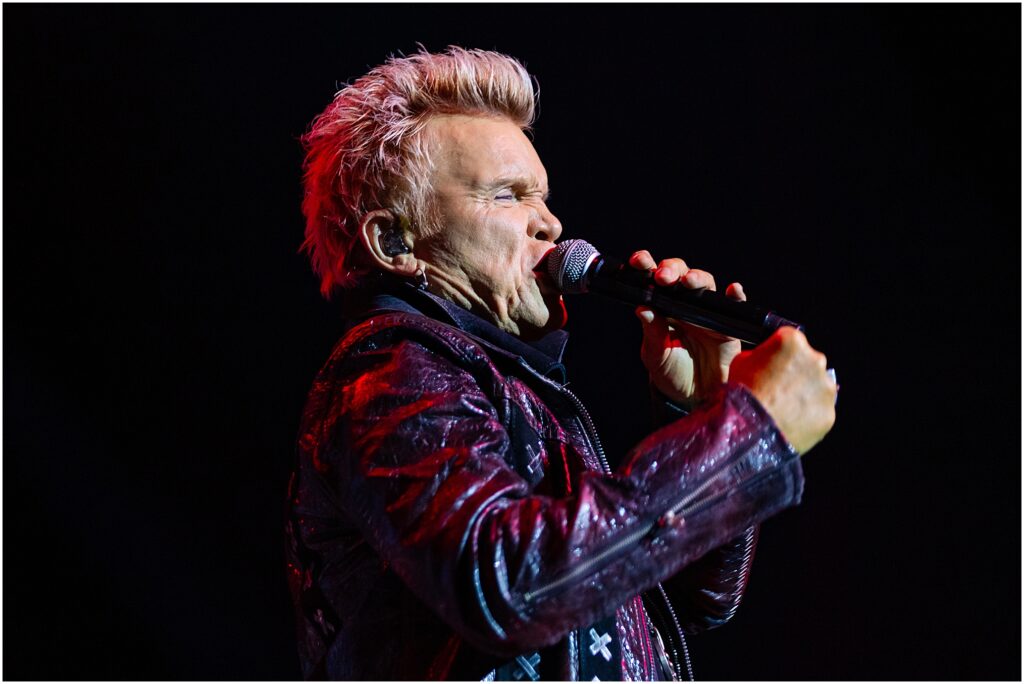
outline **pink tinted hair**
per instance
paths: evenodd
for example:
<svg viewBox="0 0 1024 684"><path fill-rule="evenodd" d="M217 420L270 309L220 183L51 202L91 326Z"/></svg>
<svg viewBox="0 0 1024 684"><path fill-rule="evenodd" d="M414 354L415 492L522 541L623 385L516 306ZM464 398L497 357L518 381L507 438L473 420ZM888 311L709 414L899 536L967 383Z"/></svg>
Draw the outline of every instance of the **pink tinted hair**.
<svg viewBox="0 0 1024 684"><path fill-rule="evenodd" d="M306 220L304 249L321 281L321 293L328 298L335 289L355 286L368 269L352 258L361 216L374 209L388 208L412 220L413 230L424 230L434 225L431 211L429 177L432 162L422 133L429 118L439 114L461 114L505 117L526 130L534 122L536 90L528 73L518 61L501 53L450 46L444 53L429 53L422 49L411 56L393 57L338 92L331 103L313 122L302 140L305 151L303 213Z"/></svg>

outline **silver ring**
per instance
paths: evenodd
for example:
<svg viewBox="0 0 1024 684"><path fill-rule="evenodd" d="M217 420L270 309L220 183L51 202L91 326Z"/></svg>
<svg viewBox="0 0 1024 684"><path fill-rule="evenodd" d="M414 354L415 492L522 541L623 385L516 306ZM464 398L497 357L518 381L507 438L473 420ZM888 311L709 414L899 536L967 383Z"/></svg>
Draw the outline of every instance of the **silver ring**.
<svg viewBox="0 0 1024 684"><path fill-rule="evenodd" d="M833 368L827 368L826 373L833 381L836 385L837 391L835 401L836 405L838 401L838 395L839 383L838 385L836 370Z"/></svg>

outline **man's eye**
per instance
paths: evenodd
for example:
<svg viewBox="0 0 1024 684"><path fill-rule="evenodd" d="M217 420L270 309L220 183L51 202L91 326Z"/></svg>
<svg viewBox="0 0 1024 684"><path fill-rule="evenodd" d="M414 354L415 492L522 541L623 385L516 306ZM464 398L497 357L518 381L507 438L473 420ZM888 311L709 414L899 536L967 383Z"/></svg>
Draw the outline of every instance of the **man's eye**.
<svg viewBox="0 0 1024 684"><path fill-rule="evenodd" d="M496 200L509 201L515 200L515 195L510 191L504 191L500 193L495 197Z"/></svg>

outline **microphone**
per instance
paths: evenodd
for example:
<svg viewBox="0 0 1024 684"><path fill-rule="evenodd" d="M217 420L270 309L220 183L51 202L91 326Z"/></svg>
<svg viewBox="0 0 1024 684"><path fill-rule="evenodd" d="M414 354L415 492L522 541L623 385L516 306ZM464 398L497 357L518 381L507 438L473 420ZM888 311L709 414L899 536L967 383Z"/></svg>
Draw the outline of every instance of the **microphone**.
<svg viewBox="0 0 1024 684"><path fill-rule="evenodd" d="M652 271L640 271L619 260L601 255L593 246L584 240L570 239L560 243L545 256L547 271L557 288L565 294L593 292L630 304L647 306L666 316L730 336L755 345L765 341L778 327L791 326L802 330L803 326L782 317L767 309L729 298L715 291L690 289L679 283L668 286L656 286Z"/></svg>

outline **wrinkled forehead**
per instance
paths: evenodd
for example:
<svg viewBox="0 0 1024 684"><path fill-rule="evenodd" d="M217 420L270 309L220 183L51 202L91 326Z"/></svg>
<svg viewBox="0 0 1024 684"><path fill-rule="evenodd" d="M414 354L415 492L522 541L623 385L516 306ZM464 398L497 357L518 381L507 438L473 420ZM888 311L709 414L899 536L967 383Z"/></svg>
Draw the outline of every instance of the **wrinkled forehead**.
<svg viewBox="0 0 1024 684"><path fill-rule="evenodd" d="M439 181L454 181L471 185L490 183L497 178L510 178L529 185L547 188L546 172L531 142L515 123L505 118L458 115L440 115L427 122L423 135L432 163L435 179Z"/></svg>

